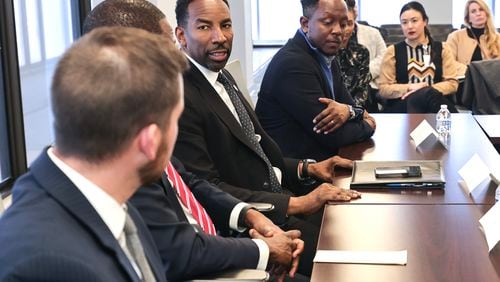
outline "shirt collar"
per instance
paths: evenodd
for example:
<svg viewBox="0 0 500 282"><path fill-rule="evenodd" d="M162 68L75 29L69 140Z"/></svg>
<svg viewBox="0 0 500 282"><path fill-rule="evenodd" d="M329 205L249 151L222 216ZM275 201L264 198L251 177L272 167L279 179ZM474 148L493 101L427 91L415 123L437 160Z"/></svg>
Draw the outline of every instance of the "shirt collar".
<svg viewBox="0 0 500 282"><path fill-rule="evenodd" d="M319 49L313 46L306 34L300 27L298 30L305 40L310 50L314 52L317 56L323 60L330 69L331 65L331 64L335 57L335 55L329 56L324 55Z"/></svg>
<svg viewBox="0 0 500 282"><path fill-rule="evenodd" d="M48 156L54 163L70 180L86 198L96 211L117 240L122 233L125 225L126 209L126 204L121 205L113 198L103 190L65 163L53 153L53 148L49 148L47 151Z"/></svg>
<svg viewBox="0 0 500 282"><path fill-rule="evenodd" d="M195 60L185 53L186 57L196 66L205 77L212 86L214 86L217 80L219 73L220 72L214 72L203 66L197 62Z"/></svg>

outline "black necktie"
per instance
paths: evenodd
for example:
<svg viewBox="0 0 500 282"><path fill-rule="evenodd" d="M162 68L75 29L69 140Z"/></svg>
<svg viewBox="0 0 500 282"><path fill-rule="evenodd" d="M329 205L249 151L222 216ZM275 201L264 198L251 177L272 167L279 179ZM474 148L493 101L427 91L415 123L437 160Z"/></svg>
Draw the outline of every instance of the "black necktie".
<svg viewBox="0 0 500 282"><path fill-rule="evenodd" d="M226 77L222 72L220 72L217 81L221 83L224 87L230 98L235 108L241 124L244 133L250 142L254 147L258 154L265 162L268 168L270 179L270 183L271 191L281 193L282 189L277 178L273 168L269 160L265 154L255 134L255 129L246 109L236 91L236 90Z"/></svg>

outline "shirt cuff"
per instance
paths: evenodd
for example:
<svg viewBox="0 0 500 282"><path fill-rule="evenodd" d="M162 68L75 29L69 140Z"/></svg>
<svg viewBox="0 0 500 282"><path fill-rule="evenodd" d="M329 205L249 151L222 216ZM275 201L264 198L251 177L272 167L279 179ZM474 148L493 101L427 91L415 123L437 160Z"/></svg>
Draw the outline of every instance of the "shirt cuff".
<svg viewBox="0 0 500 282"><path fill-rule="evenodd" d="M238 220L240 216L241 211L247 206L249 206L249 204L242 202L236 205L231 212L230 216L229 225L229 226L231 229L241 233L242 231L243 233L246 229L246 227L244 227L238 226Z"/></svg>
<svg viewBox="0 0 500 282"><path fill-rule="evenodd" d="M268 246L263 240L259 239L252 239L256 244L259 250L259 258L258 263L256 267L257 270L266 270L268 264L269 256L269 248Z"/></svg>

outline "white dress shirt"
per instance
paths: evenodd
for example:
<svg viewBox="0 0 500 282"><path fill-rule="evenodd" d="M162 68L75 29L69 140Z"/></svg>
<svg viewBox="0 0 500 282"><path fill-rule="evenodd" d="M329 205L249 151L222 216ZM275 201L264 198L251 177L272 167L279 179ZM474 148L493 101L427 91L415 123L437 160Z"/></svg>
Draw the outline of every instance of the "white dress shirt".
<svg viewBox="0 0 500 282"><path fill-rule="evenodd" d="M256 269L261 270L265 270L267 266L269 258L269 248L266 243L262 240L258 239L252 239L256 244L259 250L259 260ZM238 219L242 209L249 204L241 202L236 205L231 212L229 226L230 228L239 232L243 232L247 228L238 226ZM179 203L182 208L184 213L190 224L198 224L198 223L191 213L189 209L185 206L177 193L176 192L177 199ZM169 177L168 180L173 188L173 182Z"/></svg>

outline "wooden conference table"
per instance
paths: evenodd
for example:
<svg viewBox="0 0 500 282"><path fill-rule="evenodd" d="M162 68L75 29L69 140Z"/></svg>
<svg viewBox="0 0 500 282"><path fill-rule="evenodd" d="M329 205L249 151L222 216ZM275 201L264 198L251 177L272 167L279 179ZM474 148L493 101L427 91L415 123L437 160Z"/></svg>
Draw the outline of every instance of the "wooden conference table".
<svg viewBox="0 0 500 282"><path fill-rule="evenodd" d="M500 115L475 115L474 117L486 134L494 145L500 145Z"/></svg>
<svg viewBox="0 0 500 282"><path fill-rule="evenodd" d="M483 234L479 229L479 219L495 203L494 196L496 184L485 181L474 191L471 198L458 184L458 171L476 152L491 169L500 166L500 157L472 116L468 114L453 114L451 135L447 143L448 149L427 142L417 148L408 135L424 118L433 126L435 114L374 114L377 124L377 130L371 140L342 148L338 155L357 160L415 160L438 159L443 161L446 183L444 191L437 190L431 191L362 190L362 199L346 203L326 205L317 250L408 251L408 260L405 266L387 265L314 263L311 281L500 281L500 244L489 253ZM335 185L349 187L350 175L340 176Z"/></svg>
<svg viewBox="0 0 500 282"><path fill-rule="evenodd" d="M442 160L445 174L446 186L444 190L425 191L417 190L380 190L372 189L363 191L362 198L351 203L356 204L379 203L388 204L494 204L496 184L487 180L480 184L469 197L458 183L461 179L458 172L474 154L478 155L493 172L500 174L500 157L491 143L479 126L471 114L453 114L451 134L447 143L448 150L438 144L424 143L417 148L409 135L425 118L434 128L435 120L435 114L373 114L377 123L377 128L372 138L366 141L341 148L339 152L340 156L356 160L375 160L379 161L406 160ZM350 173L340 172L334 184L340 187L348 188L351 180Z"/></svg>

